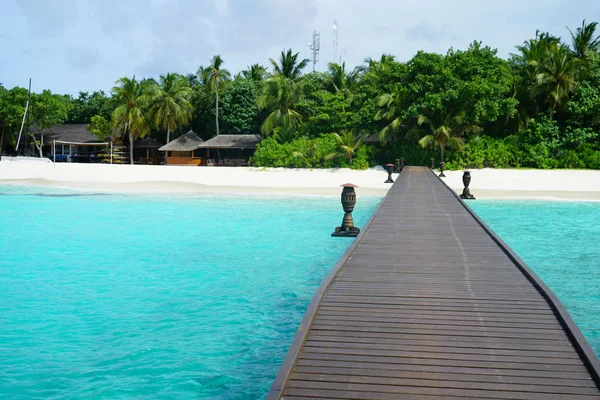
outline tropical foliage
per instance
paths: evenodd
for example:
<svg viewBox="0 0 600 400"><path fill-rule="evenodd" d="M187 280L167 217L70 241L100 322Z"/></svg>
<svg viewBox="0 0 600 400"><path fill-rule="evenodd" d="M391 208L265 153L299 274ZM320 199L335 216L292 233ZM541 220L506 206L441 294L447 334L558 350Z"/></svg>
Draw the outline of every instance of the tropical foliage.
<svg viewBox="0 0 600 400"><path fill-rule="evenodd" d="M30 142L42 140L44 129L53 123L87 123L100 137L106 133L104 121L110 121L112 135L123 136L128 141L149 134L162 142L176 137L191 127L206 140L222 132L262 134L264 138L251 161L255 166L279 166L305 168L336 167L364 168L403 157L406 164L428 165L432 157L451 168L484 167L600 168L600 33L596 22L583 22L565 40L551 33L539 31L519 45L508 59L499 58L496 50L475 41L466 49L450 49L444 55L420 51L407 62L399 62L391 53L365 59L361 65L352 68L343 62L328 64L324 72L306 73L308 61L291 49L282 50L278 57L262 64L253 60L233 77L224 67L226 61L217 54L194 74L181 75L169 73L154 79L119 79L111 94L80 92L75 98L48 93L32 94L33 110L29 122ZM7 89L0 86L0 147L5 153L13 149L27 98L27 91L22 88Z"/></svg>
<svg viewBox="0 0 600 400"><path fill-rule="evenodd" d="M201 78L201 80L207 84L212 92L215 94L215 115L216 135L219 135L219 93L225 87L225 83L231 79L231 75L229 71L222 68L224 61L219 55L215 55L211 60L210 64L207 68L200 67L198 74Z"/></svg>
<svg viewBox="0 0 600 400"><path fill-rule="evenodd" d="M326 156L326 159L330 159L334 158L341 157L347 158L350 165L352 165L353 159L355 154L362 144L364 137L351 130L347 130L339 133L333 133L333 136L338 146L335 152L331 153Z"/></svg>
<svg viewBox="0 0 600 400"><path fill-rule="evenodd" d="M112 90L112 95L118 105L112 114L112 122L114 130L121 133L129 138L129 142L133 144L135 139L143 137L149 133L150 129L149 121L144 109L149 99L149 87L151 84L139 82L134 77L131 79L124 77L118 80ZM133 145L130 145L130 161L133 165Z"/></svg>
<svg viewBox="0 0 600 400"><path fill-rule="evenodd" d="M150 86L150 100L149 115L156 127L167 131L166 141L170 142L170 133L179 125L187 125L191 119L192 106L190 102L192 91L187 80L183 77L177 74L169 73L160 77L158 83Z"/></svg>

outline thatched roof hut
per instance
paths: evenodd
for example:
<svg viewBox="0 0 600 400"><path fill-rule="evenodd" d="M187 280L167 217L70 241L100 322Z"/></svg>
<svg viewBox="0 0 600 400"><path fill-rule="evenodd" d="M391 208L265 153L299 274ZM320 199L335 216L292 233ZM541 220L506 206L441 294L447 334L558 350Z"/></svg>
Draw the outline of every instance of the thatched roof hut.
<svg viewBox="0 0 600 400"><path fill-rule="evenodd" d="M261 141L261 136L253 134L221 134L223 135L216 136L202 143L198 148L231 149L255 149L257 144Z"/></svg>
<svg viewBox="0 0 600 400"><path fill-rule="evenodd" d="M147 149L158 149L162 147L163 145L159 142L153 138L149 137L145 137L145 138L138 140L134 142L134 148Z"/></svg>
<svg viewBox="0 0 600 400"><path fill-rule="evenodd" d="M369 143L373 144L376 143L380 143L379 134L377 133L369 135L363 140L365 143Z"/></svg>
<svg viewBox="0 0 600 400"><path fill-rule="evenodd" d="M190 131L159 148L159 151L183 151L188 152L193 151L199 148L204 141L194 132L191 129Z"/></svg>
<svg viewBox="0 0 600 400"><path fill-rule="evenodd" d="M98 143L103 142L87 129L87 124L60 124L52 127L48 130L44 132L44 140L47 144L54 140L63 142L86 143Z"/></svg>

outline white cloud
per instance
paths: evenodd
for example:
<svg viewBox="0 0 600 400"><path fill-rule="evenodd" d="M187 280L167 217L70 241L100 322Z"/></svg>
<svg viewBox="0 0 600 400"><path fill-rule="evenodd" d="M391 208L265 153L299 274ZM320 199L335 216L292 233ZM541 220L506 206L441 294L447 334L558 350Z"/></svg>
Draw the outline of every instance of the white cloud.
<svg viewBox="0 0 600 400"><path fill-rule="evenodd" d="M0 46L3 50L3 59L0 65L0 79L6 86L25 85L30 75L36 89L49 88L57 92L75 93L79 90L109 89L119 76L155 76L167 72L194 73L200 64L206 64L215 53L225 58L225 67L234 73L255 62L268 65L268 58L277 58L282 48L291 48L305 58L310 58L309 42L313 28L321 32L321 57L317 69L324 70L333 57L333 19L339 23L339 53L350 67L362 63L365 57L377 58L383 53L392 53L400 60L408 60L419 50L445 53L449 47L466 48L474 39L499 49L500 56L507 57L517 44L534 35L536 28L567 37L566 25L573 27L597 14L597 0L547 0L541 8L536 0L303 0L127 0L3 0L3 23L0 29Z"/></svg>

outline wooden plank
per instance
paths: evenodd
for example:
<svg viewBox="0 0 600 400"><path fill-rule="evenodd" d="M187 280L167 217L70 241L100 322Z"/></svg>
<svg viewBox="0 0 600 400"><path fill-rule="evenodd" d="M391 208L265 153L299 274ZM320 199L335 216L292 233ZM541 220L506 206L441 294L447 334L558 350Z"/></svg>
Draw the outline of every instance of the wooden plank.
<svg viewBox="0 0 600 400"><path fill-rule="evenodd" d="M303 366L316 367L329 367L356 368L363 374L368 375L371 370L386 370L398 372L417 372L447 374L460 374L466 376L482 376L486 379L504 379L515 377L549 380L554 382L558 385L595 386L587 371L576 372L537 370L506 369L475 367L468 367L433 365L396 364L392 363L360 361L344 361L323 359L321 358L315 359L299 358L295 368Z"/></svg>
<svg viewBox="0 0 600 400"><path fill-rule="evenodd" d="M267 399L429 399L433 398L558 399L599 399L600 367L589 346L558 300L530 269L438 179L425 169L406 168L352 246L321 286L311 305Z"/></svg>
<svg viewBox="0 0 600 400"><path fill-rule="evenodd" d="M343 390L334 390L320 389L316 390L308 389L303 389L289 388L285 390L285 395L281 398L287 400L299 399L303 400L308 399L329 399L338 400L342 399L365 400L398 400L398 394L359 392L351 392ZM444 399L446 398L454 400L472 400L472 397L448 396L441 397L429 395L422 395L402 394L402 400L419 400Z"/></svg>
<svg viewBox="0 0 600 400"><path fill-rule="evenodd" d="M512 362L496 360L492 361L464 360L453 359L433 358L400 357L392 355L375 355L371 354L367 355L347 354L341 354L333 352L311 352L304 350L300 356L305 359L359 362L382 363L392 363L408 365L427 365L468 368L484 368L501 370L506 369L512 369L543 371L568 372L575 372L580 373L588 371L584 365L543 364L526 362Z"/></svg>
<svg viewBox="0 0 600 400"><path fill-rule="evenodd" d="M342 332L320 331L312 330L306 339L324 342L331 341L346 341L354 343L385 343L397 345L432 346L452 348L487 349L506 349L542 352L545 354L548 352L561 352L573 354L573 348L569 341L555 341L550 343L544 342L516 340L500 340L484 338L478 338L484 340L474 340L474 338L447 337L437 338L427 336L385 335L370 332L359 334L353 334L353 332Z"/></svg>
<svg viewBox="0 0 600 400"><path fill-rule="evenodd" d="M600 396L596 387L590 386L586 387L578 386L558 386L554 385L526 383L484 382L463 379L462 375L455 375L453 379L434 379L426 374L421 374L417 377L406 378L395 376L389 377L387 376L353 374L346 374L347 370L333 369L328 369L323 373L316 373L294 372L290 379L297 381L312 381L321 382L361 384L388 386L409 386L429 388L466 389L492 391L533 393L565 394L578 395L595 395Z"/></svg>
<svg viewBox="0 0 600 400"><path fill-rule="evenodd" d="M491 338L495 337L502 338L522 338L527 339L533 336L541 340L550 340L565 339L565 334L559 331L542 332L525 329L515 330L509 330L506 328L492 328L484 329L485 327L477 329L468 329L469 327L435 325L391 326L384 326L367 323L354 322L351 324L345 324L341 321L338 323L330 321L323 323L316 321L312 325L313 329L330 330L336 330L360 332L404 333L409 333L437 335L476 336L485 336Z"/></svg>
<svg viewBox="0 0 600 400"><path fill-rule="evenodd" d="M361 376L407 379L423 381L432 380L441 382L446 381L455 382L460 381L469 382L492 383L507 385L524 385L571 387L595 388L594 382L590 379L561 379L545 377L541 378L520 375L517 371L512 371L513 375L501 374L469 374L457 372L444 372L444 373L428 371L401 370L368 368L365 364L350 366L326 366L320 365L316 367L309 366L305 366L299 363L294 369L294 373L313 374L319 376L327 375L350 376Z"/></svg>
<svg viewBox="0 0 600 400"><path fill-rule="evenodd" d="M432 352L385 349L379 349L364 344L353 344L336 343L326 347L320 347L312 346L311 343L304 343L303 351L307 353L334 354L372 356L379 356L417 359L440 360L473 361L518 363L539 364L546 365L551 364L564 366L569 365L573 365L577 366L581 365L580 357L572 358L554 358L525 356L503 355L494 354L491 349L489 354L442 353L433 351Z"/></svg>
<svg viewBox="0 0 600 400"><path fill-rule="evenodd" d="M350 338L343 340L315 340L310 335L309 338L304 344L305 347L342 348L349 348L371 350L381 350L413 352L423 353L454 354L471 354L475 355L479 354L503 356L523 356L534 357L542 361L546 359L568 359L577 360L577 365L579 362L579 357L573 352L572 348L561 352L555 351L541 351L537 349L496 349L489 346L473 347L465 347L453 345L446 346L434 345L409 345L401 343L392 343L386 342L372 343L364 341L353 340Z"/></svg>
<svg viewBox="0 0 600 400"><path fill-rule="evenodd" d="M534 321L519 319L507 319L501 320L481 317L469 318L462 317L458 318L452 318L451 316L427 317L420 318L405 316L386 316L374 314L357 313L353 314L345 313L341 314L320 312L319 315L323 321L367 322L382 323L387 323L395 325L411 325L416 324L439 325L479 326L494 327L526 327L529 329L552 330L561 330L556 328L556 322L551 320Z"/></svg>
<svg viewBox="0 0 600 400"><path fill-rule="evenodd" d="M302 390L326 390L345 391L351 393L363 392L376 393L379 395L387 394L391 394L395 395L397 400L399 395L404 396L405 394L416 395L439 396L447 397L456 396L476 398L497 399L542 400L598 400L600 395L570 394L553 394L547 393L495 391L476 389L438 388L396 385L397 386L356 383L345 383L318 381L309 381L289 380L287 388L299 389L298 393L302 393Z"/></svg>

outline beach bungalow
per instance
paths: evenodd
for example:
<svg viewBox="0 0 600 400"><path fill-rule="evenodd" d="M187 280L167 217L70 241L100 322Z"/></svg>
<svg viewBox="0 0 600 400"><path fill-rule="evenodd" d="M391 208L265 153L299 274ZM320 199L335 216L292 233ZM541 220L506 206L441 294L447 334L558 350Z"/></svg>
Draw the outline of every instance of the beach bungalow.
<svg viewBox="0 0 600 400"><path fill-rule="evenodd" d="M261 140L261 136L253 134L222 134L202 143L199 147L206 150L205 154L206 160L202 165L237 166L247 166L250 158L253 155L257 145Z"/></svg>
<svg viewBox="0 0 600 400"><path fill-rule="evenodd" d="M103 158L98 155L104 151L105 146L99 138L89 131L86 124L63 124L56 125L43 133L43 152L44 156L52 157L54 153L53 147L56 142L56 161L93 162L100 162Z"/></svg>
<svg viewBox="0 0 600 400"><path fill-rule="evenodd" d="M147 136L134 142L134 162L141 164L147 164L154 165L159 164L159 159L162 157L159 157L158 149L164 146L159 142L153 138Z"/></svg>
<svg viewBox="0 0 600 400"><path fill-rule="evenodd" d="M159 148L158 150L165 152L166 165L200 165L203 160L199 153L199 148L204 141L194 132L191 129L190 131Z"/></svg>

